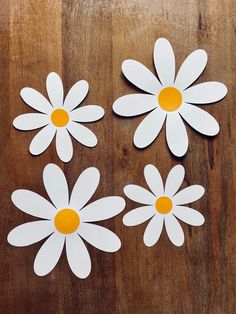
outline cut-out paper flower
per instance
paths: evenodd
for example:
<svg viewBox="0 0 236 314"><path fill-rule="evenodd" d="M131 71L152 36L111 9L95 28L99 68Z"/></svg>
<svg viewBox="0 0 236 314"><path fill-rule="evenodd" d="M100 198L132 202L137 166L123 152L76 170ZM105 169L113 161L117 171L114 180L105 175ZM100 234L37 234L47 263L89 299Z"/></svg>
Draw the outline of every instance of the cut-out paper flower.
<svg viewBox="0 0 236 314"><path fill-rule="evenodd" d="M219 132L219 126L216 120L207 112L194 105L212 103L220 100L226 95L227 89L224 84L217 82L208 82L202 83L189 87L200 75L203 71L207 62L207 55L205 51L201 49L196 50L189 55L183 63L175 79L175 56L171 45L168 40L161 38L156 41L154 48L154 60L155 66L159 79L148 69L142 64L134 60L125 60L122 65L122 69L123 73L128 80L140 89L150 94L132 94L123 96L117 99L113 105L113 109L116 114L127 117L140 115L145 113L150 112L139 125L135 132L133 141L136 147L140 148L144 148L151 144L157 137L166 119L166 138L169 148L173 154L179 157L183 156L186 152L188 148L188 135L184 124L182 118L194 129L204 135L213 136Z"/></svg>
<svg viewBox="0 0 236 314"><path fill-rule="evenodd" d="M41 113L29 113L23 114L14 119L13 124L16 129L27 131L37 129L43 127L43 129L36 134L31 143L29 149L32 155L38 155L44 152L48 147L56 134L56 148L59 158L64 162L70 161L73 155L73 147L70 135L74 137L77 141L86 146L93 147L97 145L97 138L93 132L80 123L97 121L104 116L104 109L97 105L89 105L80 107L75 109L83 100L87 95L89 88L87 81L83 80L76 82L69 91L64 101L64 91L62 81L58 74L52 72L47 76L46 85L47 91L50 102L40 93L35 89L27 87L22 89L20 95L27 105Z"/></svg>
<svg viewBox="0 0 236 314"><path fill-rule="evenodd" d="M123 218L123 223L127 226L133 226L138 225L150 219L151 219L146 228L143 239L146 246L152 246L159 240L164 224L170 241L176 246L181 246L184 242L184 234L181 226L177 219L177 218L190 225L195 226L201 226L204 222L204 217L197 211L184 205L195 201L201 198L204 193L204 188L199 185L192 185L183 189L177 193L183 181L185 173L184 167L180 165L173 167L167 178L165 186L164 185L160 174L157 168L152 165L147 165L144 170L144 175L151 192L140 186L136 185L128 185L124 187L124 192L129 199L139 203L144 204L144 206L134 209L127 213Z"/></svg>
<svg viewBox="0 0 236 314"><path fill-rule="evenodd" d="M91 270L91 260L87 249L82 239L83 239L98 249L107 252L114 252L120 249L121 243L119 238L111 231L101 226L92 223L92 222L101 221L115 216L121 212L125 206L125 202L122 197L114 196L104 197L86 205L96 190L99 183L100 177L99 171L95 167L88 168L79 176L72 191L70 199L68 189L67 182L63 172L59 167L53 164L48 164L45 168L43 174L44 185L52 203L41 196L31 191L20 189L12 193L12 202L22 211L33 216L45 219L19 225L10 232L8 236L8 242L13 245L18 247L27 246L37 242L49 236L40 249L35 259L34 266L34 270L37 275L43 276L49 273L56 265L59 259L65 244L68 263L73 273L80 278L86 278L89 274Z"/></svg>

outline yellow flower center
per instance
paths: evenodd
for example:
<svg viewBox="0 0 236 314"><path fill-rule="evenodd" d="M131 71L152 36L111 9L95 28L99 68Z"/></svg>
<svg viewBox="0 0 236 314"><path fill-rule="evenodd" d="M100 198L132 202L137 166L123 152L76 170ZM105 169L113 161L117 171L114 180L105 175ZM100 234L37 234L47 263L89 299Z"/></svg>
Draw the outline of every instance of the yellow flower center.
<svg viewBox="0 0 236 314"><path fill-rule="evenodd" d="M66 125L69 121L69 116L67 112L63 109L57 109L53 111L51 115L51 120L53 124L57 127L62 127Z"/></svg>
<svg viewBox="0 0 236 314"><path fill-rule="evenodd" d="M57 230L62 233L64 234L68 234L72 233L76 231L80 224L80 218L76 211L73 210L68 208L67 208L60 210L56 215L54 220L54 224Z"/></svg>
<svg viewBox="0 0 236 314"><path fill-rule="evenodd" d="M165 87L167 88L162 89L158 96L158 102L160 106L163 110L171 112L176 110L181 106L182 102L182 95L179 90L174 87Z"/></svg>
<svg viewBox="0 0 236 314"><path fill-rule="evenodd" d="M158 212L162 214L166 214L170 212L172 210L173 206L172 200L168 197L166 196L162 196L157 199L155 203L155 207Z"/></svg>

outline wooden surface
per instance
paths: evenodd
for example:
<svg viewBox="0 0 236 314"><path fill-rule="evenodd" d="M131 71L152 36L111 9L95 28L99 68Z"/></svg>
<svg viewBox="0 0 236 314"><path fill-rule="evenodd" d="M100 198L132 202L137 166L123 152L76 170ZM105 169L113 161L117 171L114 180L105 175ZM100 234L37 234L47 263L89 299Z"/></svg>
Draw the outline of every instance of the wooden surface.
<svg viewBox="0 0 236 314"><path fill-rule="evenodd" d="M62 313L99 314L214 313L234 314L236 310L236 109L236 19L236 4L234 0L162 0L39 0L0 0L0 117L1 165L0 208L1 212L0 293L2 313ZM44 241L25 248L14 248L6 243L7 232L18 225L35 219L15 209L10 199L11 193L18 188L27 188L46 196L42 181L42 169L50 161L62 167L66 174L71 188L80 172L90 166L96 166L101 172L101 182L94 198L110 195L123 195L123 186L129 182L144 185L143 170L146 163L155 163L165 177L173 164L182 163L186 169L186 184L198 183L206 187L207 194L193 206L205 216L206 222L202 227L189 227L183 224L186 240L181 248L173 247L164 231L158 244L151 248L144 247L142 237L146 224L131 228L122 225L122 214L101 224L116 232L122 240L123 245L120 251L114 254L104 253L88 245L92 260L92 274L85 280L77 279L69 269L64 251L59 263L47 277L37 277L33 271L34 257ZM221 127L221 133L214 139L203 137L188 128L190 146L186 158L174 159L166 148L164 128L155 143L145 150L137 150L132 143L132 136L142 117L130 119L119 118L112 113L112 103L119 96L132 92L136 89L127 83L121 73L121 62L127 58L137 59L153 70L152 54L154 42L159 37L168 37L174 48L178 68L189 53L195 49L202 48L208 52L209 59L206 70L198 81L216 80L225 83L229 89L228 96L219 103L203 107L217 118ZM28 153L29 144L35 132L19 132L12 127L12 120L19 114L32 111L20 100L19 92L22 87L31 86L45 94L45 78L50 71L57 71L62 77L66 92L73 83L80 79L86 79L90 85L90 91L85 103L96 103L102 105L106 111L104 119L90 126L99 138L99 145L92 150L74 142L74 156L72 161L65 165L57 158L54 142L46 152L38 157L33 157ZM134 208L135 203L127 200L126 212Z"/></svg>

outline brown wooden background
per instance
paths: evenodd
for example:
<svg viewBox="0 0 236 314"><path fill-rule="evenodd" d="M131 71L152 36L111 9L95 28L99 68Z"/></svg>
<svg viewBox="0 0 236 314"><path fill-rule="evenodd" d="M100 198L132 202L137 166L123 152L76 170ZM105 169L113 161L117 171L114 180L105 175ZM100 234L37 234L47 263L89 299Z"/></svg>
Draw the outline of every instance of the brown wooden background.
<svg viewBox="0 0 236 314"><path fill-rule="evenodd" d="M236 313L236 143L236 18L236 2L232 0L162 0L39 0L0 0L0 157L1 169L0 206L1 242L0 292L2 313L79 313L98 314L207 313ZM186 169L186 183L198 183L206 187L207 192L204 197L192 206L204 214L207 222L201 227L189 227L183 224L186 240L181 248L174 247L163 233L157 245L151 248L144 247L142 237L146 224L131 228L122 225L122 214L101 224L116 232L122 240L123 245L120 251L114 254L104 253L88 245L92 260L92 274L85 280L77 279L70 270L66 260L65 252L54 270L46 277L37 277L33 271L33 261L42 242L23 248L14 248L6 243L7 234L14 226L35 219L16 209L10 201L10 195L16 188L27 188L46 196L42 181L42 168L49 162L54 162L64 169L71 188L80 172L89 166L97 166L101 172L101 183L94 198L109 195L123 195L123 186L129 182L144 185L143 170L145 164L150 163L157 165L165 177L173 164L182 163ZM209 105L204 108L216 117L221 127L221 133L214 139L206 139L188 128L190 147L185 158L177 160L171 156L165 143L165 131L147 150L136 150L132 143L132 136L142 117L131 119L119 118L112 113L112 103L117 97L135 91L121 75L121 62L127 58L137 59L153 70L152 56L154 42L159 37L167 37L174 47L178 68L190 51L199 48L207 49L209 59L207 67L199 81L214 80L224 82L229 88L228 96L218 104ZM104 119L90 126L99 138L99 145L92 150L74 142L74 159L65 165L59 161L55 151L55 143L40 157L32 157L27 150L35 132L19 132L12 127L12 119L22 113L31 111L20 98L19 91L23 86L32 86L45 94L45 78L50 71L56 71L62 76L66 92L73 83L80 79L86 79L90 85L90 92L85 102L101 104L106 111ZM134 208L135 203L128 201L125 212Z"/></svg>

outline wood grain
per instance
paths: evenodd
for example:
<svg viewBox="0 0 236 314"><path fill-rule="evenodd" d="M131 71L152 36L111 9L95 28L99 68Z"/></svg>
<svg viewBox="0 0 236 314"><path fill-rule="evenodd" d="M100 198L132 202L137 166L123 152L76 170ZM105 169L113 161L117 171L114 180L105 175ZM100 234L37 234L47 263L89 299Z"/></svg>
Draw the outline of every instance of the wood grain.
<svg viewBox="0 0 236 314"><path fill-rule="evenodd" d="M236 307L236 118L236 60L235 56L236 38L236 3L232 0L171 0L40 0L0 0L0 89L1 105L0 109L1 173L0 187L1 195L1 246L0 292L2 313L83 313L93 314L115 313L119 314L194 313L234 314ZM164 177L173 165L180 163L186 168L186 179L184 184L197 183L206 187L207 194L193 206L205 215L206 223L202 226L193 228L183 225L186 239L182 248L173 247L164 232L157 245L151 248L146 248L141 240L146 224L129 229L122 224L122 215L100 224L108 227L119 235L123 244L121 250L114 254L105 253L88 246L92 261L92 274L85 280L78 280L69 269L64 252L59 264L48 276L41 278L33 273L33 261L42 242L23 248L10 247L6 242L7 233L17 225L34 219L16 209L9 198L16 188L27 188L46 196L42 181L42 169L50 161L64 168L71 189L80 172L90 166L96 166L101 172L101 183L94 198L110 195L123 195L122 189L127 182L144 185L143 168L148 162L157 165ZM119 96L132 92L136 89L128 83L121 74L121 62L127 58L137 59L153 70L152 54L154 42L159 36L168 38L175 49L177 68L193 49L202 48L208 52L208 66L198 81L216 80L225 83L230 91L222 102L203 107L217 118L221 127L220 135L212 139L204 138L188 128L190 146L186 157L179 159L173 158L166 147L164 129L153 145L144 150L137 150L132 143L132 136L142 117L123 119L112 113L112 103ZM31 86L45 94L45 78L50 71L55 71L62 75L66 93L75 81L86 78L90 85L90 92L84 103L96 103L102 105L106 111L105 118L89 127L98 135L99 145L92 150L74 142L74 158L69 164L64 165L57 157L54 143L42 156L32 157L28 151L29 144L35 132L19 132L12 127L12 120L19 114L31 111L20 98L19 91L23 86ZM126 212L134 208L135 203L127 200Z"/></svg>

